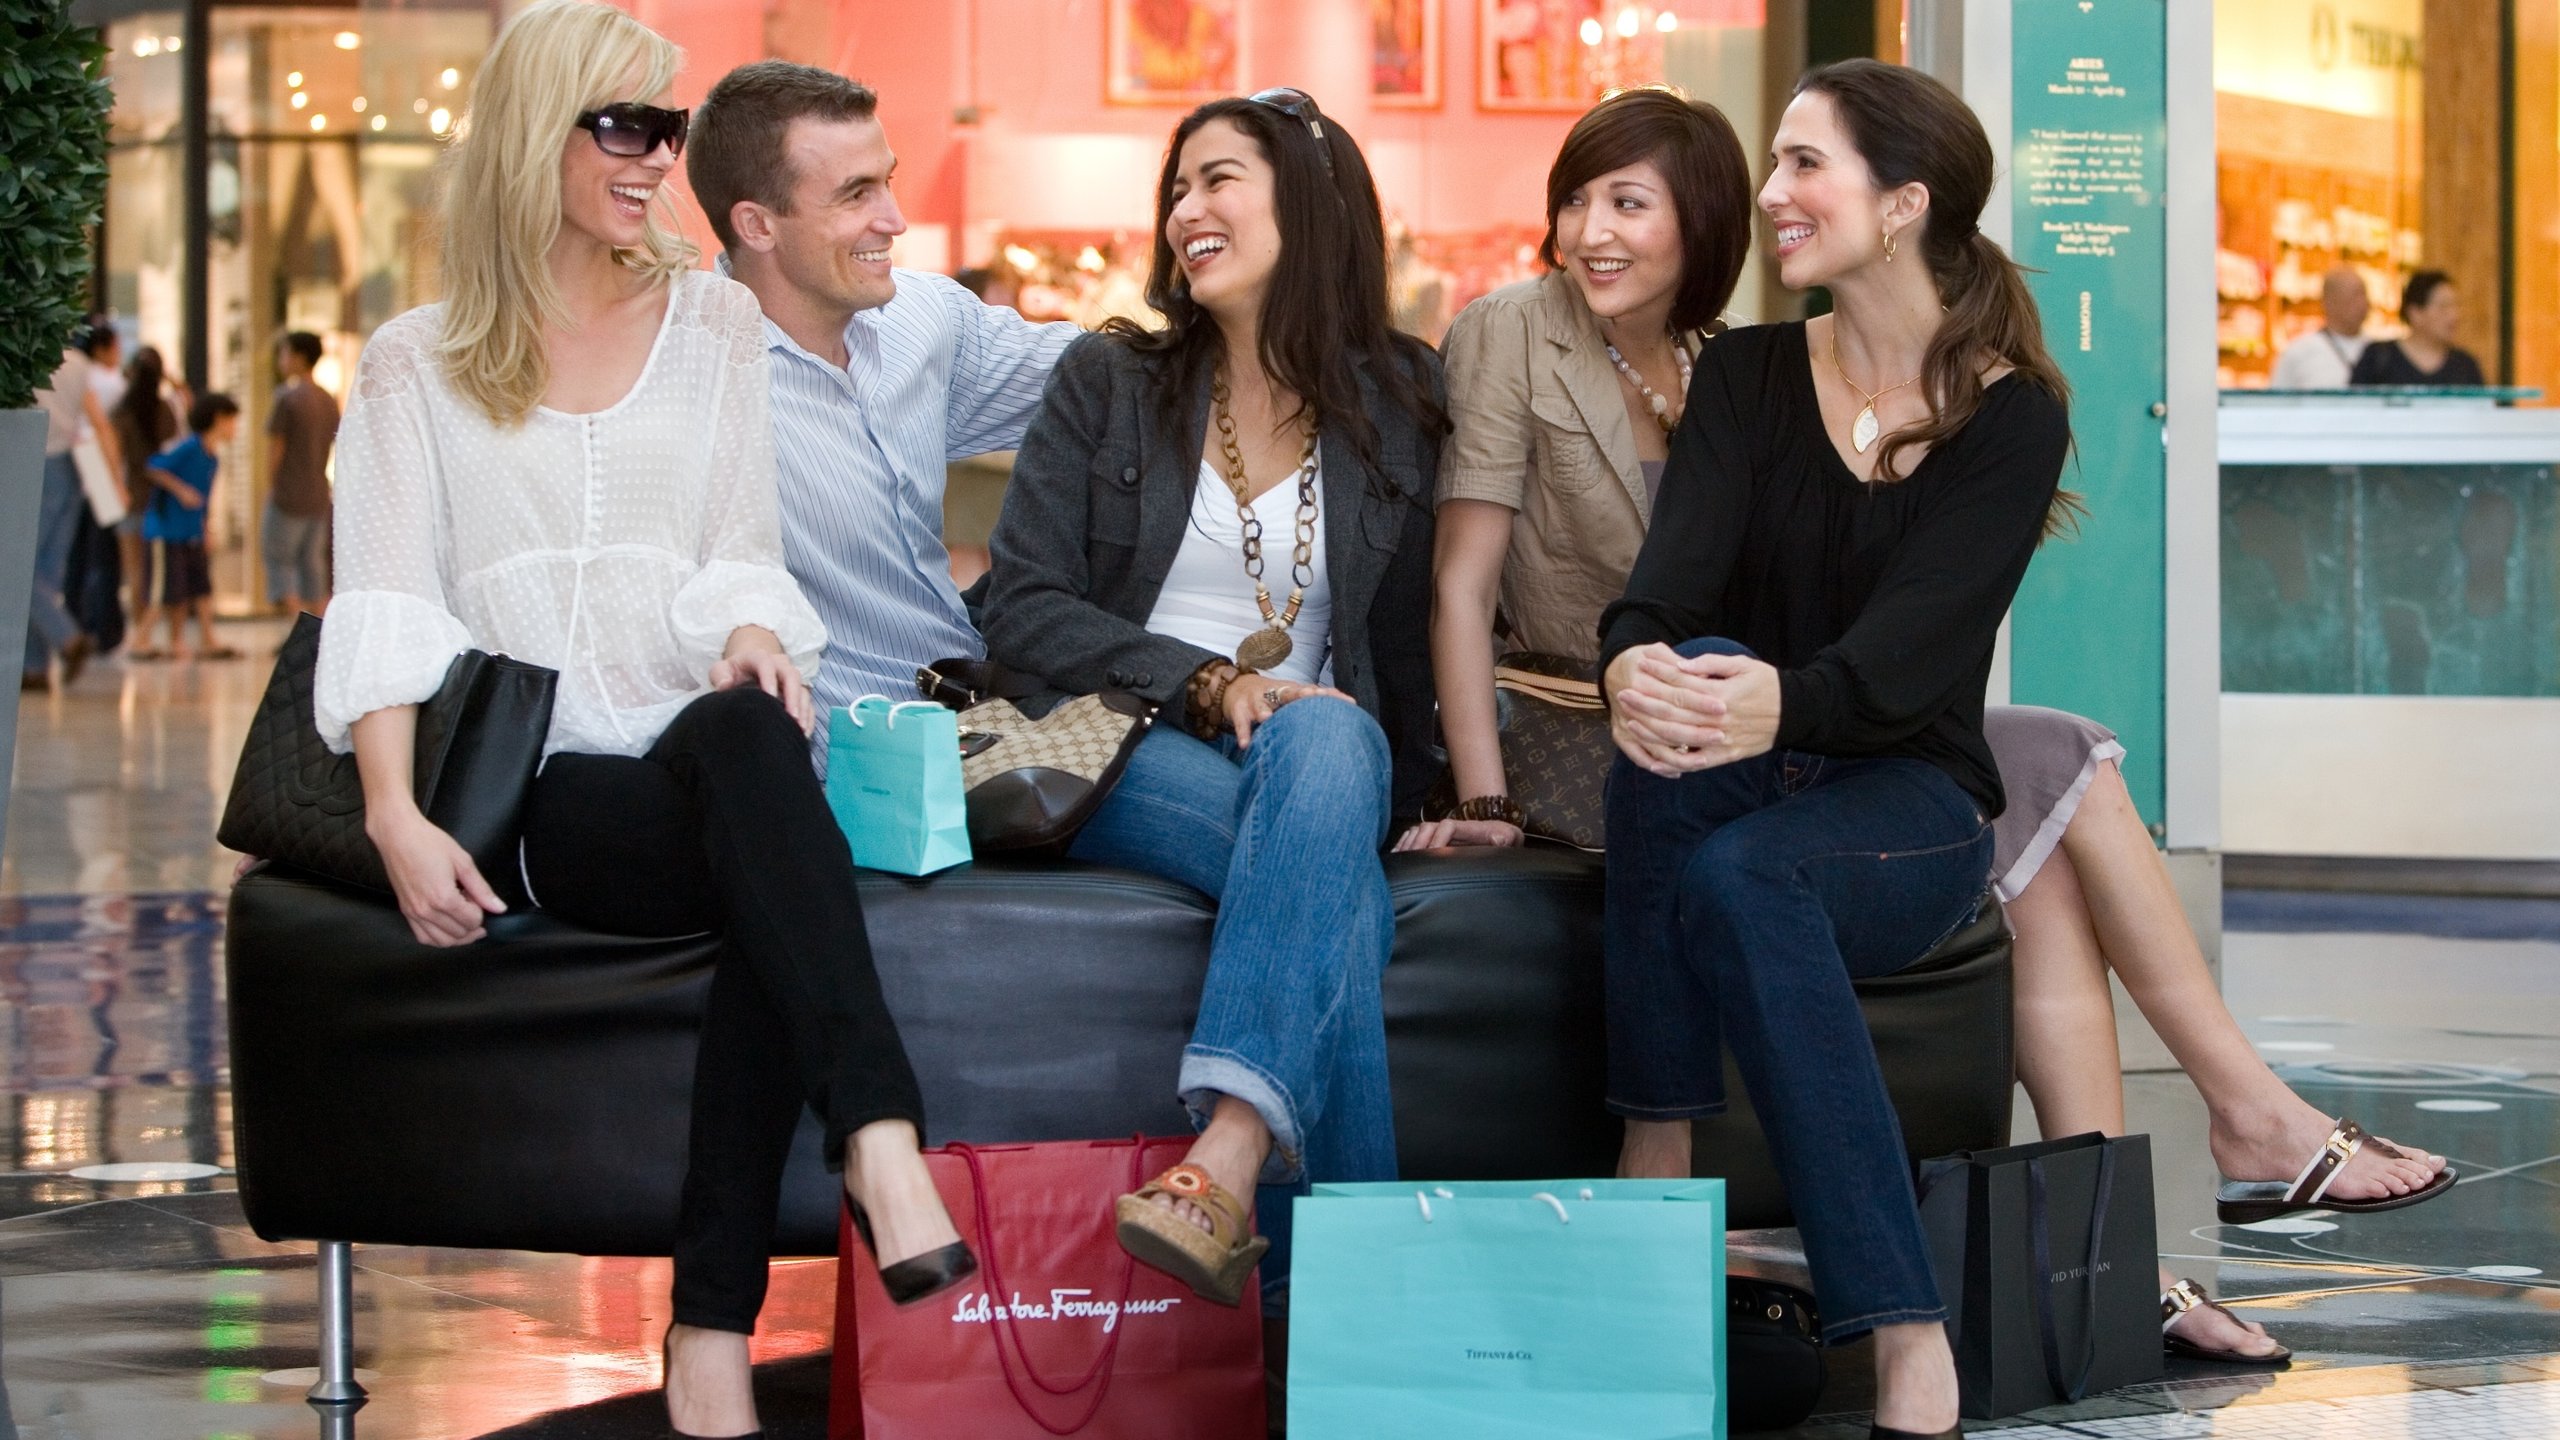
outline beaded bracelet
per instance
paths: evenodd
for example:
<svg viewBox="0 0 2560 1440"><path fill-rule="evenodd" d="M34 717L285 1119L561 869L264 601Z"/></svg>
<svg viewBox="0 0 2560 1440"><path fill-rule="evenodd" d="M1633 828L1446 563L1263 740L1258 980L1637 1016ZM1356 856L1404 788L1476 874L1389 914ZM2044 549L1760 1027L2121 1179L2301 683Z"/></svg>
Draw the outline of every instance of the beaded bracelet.
<svg viewBox="0 0 2560 1440"><path fill-rule="evenodd" d="M1216 659L1205 663L1193 672L1186 685L1186 729L1203 740L1213 738L1227 726L1224 701L1229 685L1241 672L1232 661Z"/></svg>
<svg viewBox="0 0 2560 1440"><path fill-rule="evenodd" d="M1459 803L1450 813L1450 818L1465 821L1496 821L1509 824L1516 828L1525 828L1525 810L1516 800L1505 794L1489 794L1471 798Z"/></svg>

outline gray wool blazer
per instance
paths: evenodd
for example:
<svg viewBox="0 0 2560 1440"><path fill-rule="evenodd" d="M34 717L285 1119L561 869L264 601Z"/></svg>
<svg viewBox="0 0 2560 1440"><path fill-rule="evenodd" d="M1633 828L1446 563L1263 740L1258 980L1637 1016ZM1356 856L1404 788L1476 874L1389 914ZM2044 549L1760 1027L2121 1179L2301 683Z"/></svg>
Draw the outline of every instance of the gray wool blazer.
<svg viewBox="0 0 2560 1440"><path fill-rule="evenodd" d="M1118 689L1179 710L1188 676L1217 654L1145 628L1183 537L1194 496L1210 404L1208 377L1199 378L1180 431L1168 435L1159 421L1159 363L1106 334L1089 334L1074 341L1059 359L1020 449L991 545L992 567L978 598L978 619L992 660L1043 677L1063 695ZM1321 506L1327 555L1335 682L1380 723L1395 757L1395 816L1415 816L1433 774L1434 695L1427 637L1432 599L1433 495L1442 439L1386 400L1364 372L1361 389L1380 439L1378 465L1363 463L1347 439L1330 431L1321 436ZM1442 394L1437 356L1416 346L1423 388L1436 399Z"/></svg>

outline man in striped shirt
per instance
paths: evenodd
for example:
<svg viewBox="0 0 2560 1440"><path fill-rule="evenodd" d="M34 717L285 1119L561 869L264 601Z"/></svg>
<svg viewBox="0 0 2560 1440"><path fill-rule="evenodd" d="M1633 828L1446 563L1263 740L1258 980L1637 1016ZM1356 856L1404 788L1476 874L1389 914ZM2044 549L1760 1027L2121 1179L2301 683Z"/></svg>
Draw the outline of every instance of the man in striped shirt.
<svg viewBox="0 0 2560 1440"><path fill-rule="evenodd" d="M1017 446L1059 354L1079 332L1074 325L1035 326L938 275L890 269L889 242L906 227L889 185L894 165L870 90L823 70L768 60L734 70L714 87L691 124L690 181L726 251L722 267L755 293L763 311L786 562L829 629L827 653L810 686L829 709L871 692L916 699L915 670L937 659L985 653L949 572L942 536L943 490L949 460ZM725 1127L697 1126L689 1144L685 1205L730 1220L686 1260L696 1302L752 1316L763 1302L777 1192L802 1100L785 1045L751 1045L735 1025L706 1037L697 1065L697 1092L716 1092ZM746 1335L679 1326L666 1355L670 1417L679 1432L734 1434L755 1424ZM824 768L827 726L814 736L814 762Z"/></svg>
<svg viewBox="0 0 2560 1440"><path fill-rule="evenodd" d="M890 187L895 166L870 89L817 68L769 60L734 69L715 86L693 121L688 174L724 248L724 269L755 292L765 313L786 561L830 631L826 659L811 684L819 705L831 709L873 692L913 700L917 667L945 657L982 657L983 647L952 580L941 531L947 462L1018 445L1057 356L1080 331L1071 323L1035 325L935 273L891 269L890 241L907 228ZM814 739L823 766L825 726Z"/></svg>

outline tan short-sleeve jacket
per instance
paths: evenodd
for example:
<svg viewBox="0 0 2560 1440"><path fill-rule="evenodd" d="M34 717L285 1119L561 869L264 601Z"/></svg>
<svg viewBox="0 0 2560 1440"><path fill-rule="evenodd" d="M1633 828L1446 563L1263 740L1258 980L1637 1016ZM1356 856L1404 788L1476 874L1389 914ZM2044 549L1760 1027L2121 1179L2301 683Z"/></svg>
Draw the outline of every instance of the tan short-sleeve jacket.
<svg viewBox="0 0 2560 1440"><path fill-rule="evenodd" d="M1598 327L1569 274L1552 273L1489 293L1463 309L1442 343L1453 432L1443 450L1438 480L1439 499L1488 500L1517 512L1501 587L1501 605L1512 631L1502 648L1535 650L1585 660L1597 658L1600 611L1621 594L1644 537L1650 504L1626 404Z"/></svg>

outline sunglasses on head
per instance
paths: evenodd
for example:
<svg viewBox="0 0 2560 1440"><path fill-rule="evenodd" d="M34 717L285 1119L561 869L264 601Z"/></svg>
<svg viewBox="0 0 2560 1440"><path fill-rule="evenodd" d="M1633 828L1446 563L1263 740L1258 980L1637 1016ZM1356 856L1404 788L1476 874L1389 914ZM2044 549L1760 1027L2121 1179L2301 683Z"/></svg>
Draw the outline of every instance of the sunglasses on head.
<svg viewBox="0 0 2560 1440"><path fill-rule="evenodd" d="M1248 97L1249 101L1266 106L1303 123L1316 142L1319 155L1329 176L1333 171L1333 162L1319 110L1313 97L1301 90L1290 87L1274 87L1257 92Z"/></svg>
<svg viewBox="0 0 2560 1440"><path fill-rule="evenodd" d="M647 156L663 144L669 147L671 156L682 156L689 127L689 111L625 101L582 113L575 122L577 128L588 130L601 152L618 157L635 158Z"/></svg>

